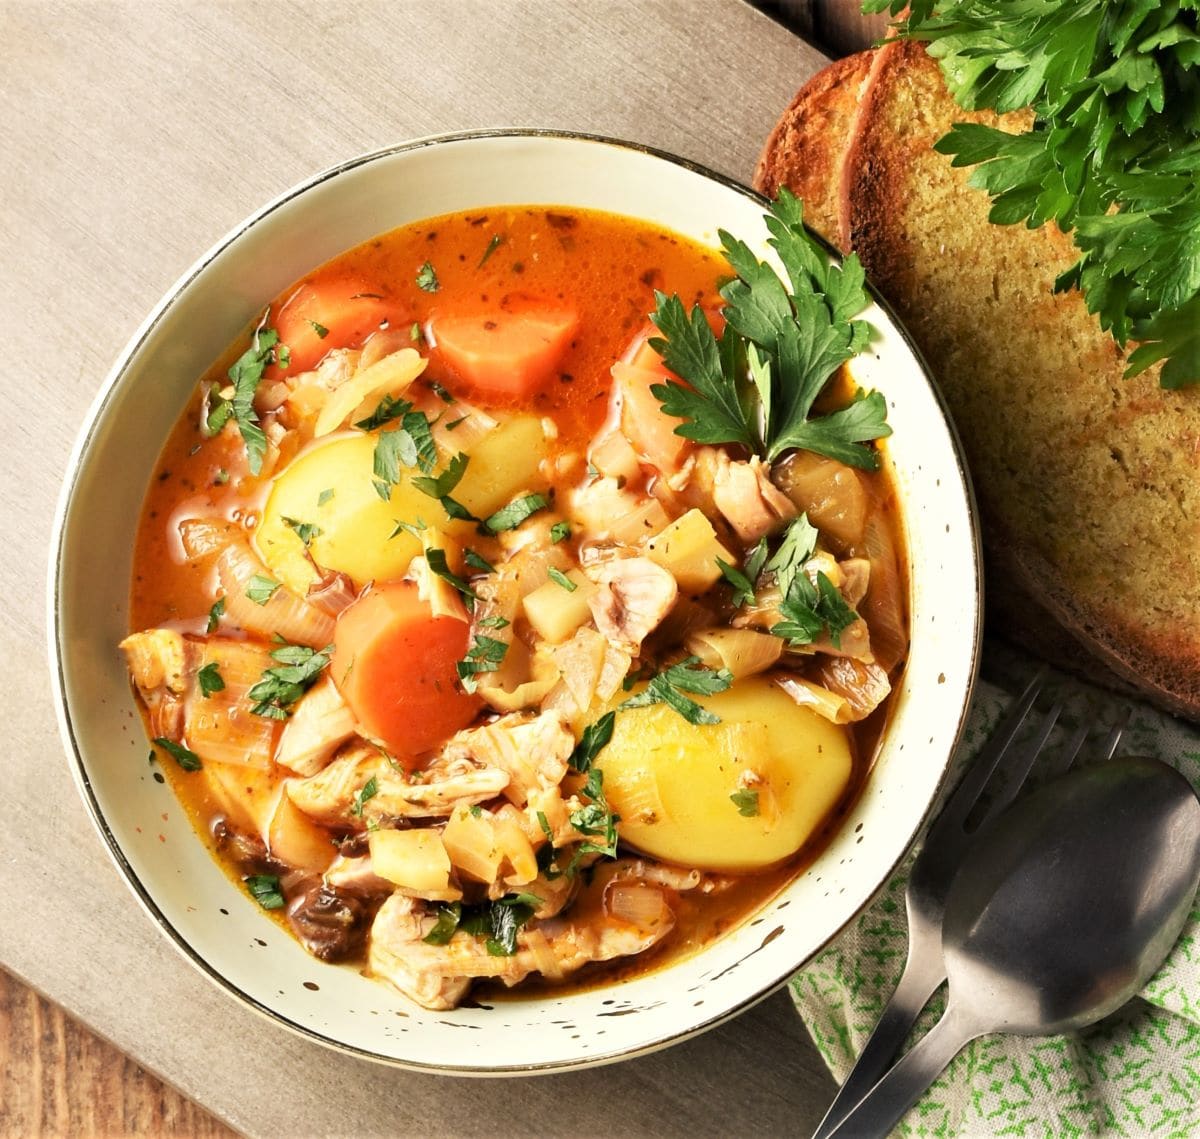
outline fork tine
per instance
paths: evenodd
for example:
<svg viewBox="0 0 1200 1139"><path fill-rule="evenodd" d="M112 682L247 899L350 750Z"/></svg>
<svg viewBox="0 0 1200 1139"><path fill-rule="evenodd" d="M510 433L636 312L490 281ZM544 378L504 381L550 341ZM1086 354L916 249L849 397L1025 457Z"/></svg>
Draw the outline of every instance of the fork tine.
<svg viewBox="0 0 1200 1139"><path fill-rule="evenodd" d="M1116 719L1098 754L1099 761L1106 761L1112 758L1116 751L1125 730L1128 726L1132 716L1132 706L1126 705Z"/></svg>
<svg viewBox="0 0 1200 1139"><path fill-rule="evenodd" d="M1025 723L1041 690L1047 670L1043 666L1030 682L1025 690L991 735L988 741L950 796L926 838L927 845L939 834L953 828L960 828L1002 759L1008 752L1021 728Z"/></svg>
<svg viewBox="0 0 1200 1139"><path fill-rule="evenodd" d="M1086 718L1080 724L1076 731L1068 741L1060 755L1048 761L1045 766L1044 773L1046 778L1054 778L1069 771L1080 752L1090 733L1090 726Z"/></svg>
<svg viewBox="0 0 1200 1139"><path fill-rule="evenodd" d="M989 821L1011 803L1023 785L1028 774L1044 747L1062 710L1062 705L1056 703L1046 715L1033 741L1023 747L1016 759L1006 770L1007 780L997 788L985 810L977 821L973 819L976 829Z"/></svg>

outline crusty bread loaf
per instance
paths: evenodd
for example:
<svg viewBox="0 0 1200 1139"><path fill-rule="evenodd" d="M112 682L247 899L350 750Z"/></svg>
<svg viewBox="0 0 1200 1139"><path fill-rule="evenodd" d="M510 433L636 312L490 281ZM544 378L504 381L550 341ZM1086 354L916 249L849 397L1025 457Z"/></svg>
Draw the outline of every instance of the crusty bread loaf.
<svg viewBox="0 0 1200 1139"><path fill-rule="evenodd" d="M989 566L988 589L1001 604L988 607L993 627L1035 644L1078 670L1084 658L1075 645L1169 709L1200 719L1200 391L1166 392L1159 387L1157 370L1125 380L1123 357L1074 293L1054 296L1053 279L1076 259L1070 239L1055 228L998 227L988 221L989 201L931 145L957 120L970 119L1022 130L1022 118L965 113L952 102L935 64L918 44L897 41L877 50L848 139L829 143L829 156L843 155L839 182L851 241L875 286L891 301L931 364L963 441L981 507ZM1044 614L1051 614L1068 636L1046 637ZM759 170L787 169L784 157L765 155ZM809 108L809 122L822 121L821 110Z"/></svg>

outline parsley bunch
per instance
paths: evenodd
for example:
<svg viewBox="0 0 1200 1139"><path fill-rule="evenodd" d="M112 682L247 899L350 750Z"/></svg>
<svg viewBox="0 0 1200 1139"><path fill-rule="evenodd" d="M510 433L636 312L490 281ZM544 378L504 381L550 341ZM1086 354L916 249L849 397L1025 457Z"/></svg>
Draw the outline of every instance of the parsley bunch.
<svg viewBox="0 0 1200 1139"><path fill-rule="evenodd" d="M990 108L1002 113L1032 106L1036 118L1030 131L1016 136L984 125L959 123L935 145L959 166L974 166L970 181L993 197L991 220L999 224L1055 222L1072 233L1081 258L1055 282L1057 291L1079 287L1089 308L1123 348L1129 340L1140 342L1128 357L1127 375L1135 375L1162 359L1161 386L1175 388L1200 381L1200 185L1194 173L1200 165L1200 2L1193 0L903 0L865 0L865 12L910 10L898 25L902 35L927 41L957 102L966 109Z"/></svg>
<svg viewBox="0 0 1200 1139"><path fill-rule="evenodd" d="M788 274L788 285L743 242L720 230L721 247L736 277L723 286L725 329L718 340L699 305L688 314L678 296L656 292L656 310L650 317L663 335L649 341L668 367L690 386L671 381L651 386L666 414L686 420L675 433L705 443L734 443L773 462L789 450L803 448L864 469L876 469L876 455L865 443L889 435L884 398L878 392L862 393L848 406L825 415L812 415L813 404L838 369L867 345L870 326L854 317L869 304L862 267L853 253L840 265L830 263L822 247L803 229L803 204L784 187L766 219L770 240Z"/></svg>

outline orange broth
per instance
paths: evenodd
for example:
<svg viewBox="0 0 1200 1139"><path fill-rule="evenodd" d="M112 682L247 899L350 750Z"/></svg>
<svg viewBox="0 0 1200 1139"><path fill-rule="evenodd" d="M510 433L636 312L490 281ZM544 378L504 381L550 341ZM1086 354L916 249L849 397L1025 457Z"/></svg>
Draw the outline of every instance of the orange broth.
<svg viewBox="0 0 1200 1139"><path fill-rule="evenodd" d="M610 368L647 327L656 289L679 294L685 304L716 305L718 280L729 271L718 252L636 221L589 210L506 207L432 219L374 238L317 269L305 282L352 278L361 292L380 297L390 329L423 329L440 311L503 311L531 297L561 301L578 311L578 330L550 380L528 402L481 399L466 390L433 346L428 369L416 384L444 387L491 411L517 408L551 418L558 432L552 453L580 452L605 420L611 387ZM200 434L201 397L198 391L166 442L148 491L136 538L130 617L133 631L162 625L202 635L217 589L211 564L186 557L177 531L180 519L192 517L225 517L251 528L266 492L248 472L243 442L231 425L210 440ZM662 946L642 956L584 970L565 984L583 985L624 977L691 953L740 922L793 878L822 846L860 787L884 718L880 713L856 728L855 773L839 808L805 847L782 866L742 877L734 887L715 897L681 896L675 931ZM217 854L212 835L218 809L201 783L165 759L162 766L199 832ZM219 387L227 382L226 371L247 345L243 336L203 379ZM890 514L891 488L885 474L867 475L877 507ZM418 278L427 262L436 271L437 291L420 288ZM236 862L218 854L235 880L244 873ZM295 292L291 288L270 306L275 313Z"/></svg>

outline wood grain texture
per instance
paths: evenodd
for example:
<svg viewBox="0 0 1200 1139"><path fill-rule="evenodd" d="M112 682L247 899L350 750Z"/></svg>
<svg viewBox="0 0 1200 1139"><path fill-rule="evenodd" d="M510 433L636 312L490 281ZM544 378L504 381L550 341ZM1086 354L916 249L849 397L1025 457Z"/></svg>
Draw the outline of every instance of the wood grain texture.
<svg viewBox="0 0 1200 1139"><path fill-rule="evenodd" d="M763 139L798 85L823 62L816 52L738 0L607 0L597 5L564 5L558 0L158 0L0 0L0 40L6 44L0 103L8 127L0 176L0 304L7 347L0 368L6 427L0 521L9 537L0 556L0 586L11 605L0 635L0 658L21 664L4 692L1 889L11 913L0 928L0 1000L0 1136L225 1136L229 1126L253 1135L578 1135L581 1119L603 1119L610 1135L768 1135L810 1132L832 1094L832 1083L783 993L775 995L729 1024L663 1053L599 1071L501 1083L449 1080L380 1068L293 1037L237 1005L184 964L139 910L100 847L73 787L55 726L46 674L43 586L55 499L74 435L111 362L143 316L183 269L251 210L317 169L399 138L493 124L558 126L628 137L683 154L747 181ZM775 17L841 38L855 0L779 0ZM736 92L736 100L712 115L713 91ZM220 1114L222 1124L151 1071Z"/></svg>

